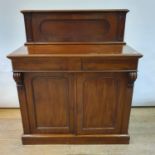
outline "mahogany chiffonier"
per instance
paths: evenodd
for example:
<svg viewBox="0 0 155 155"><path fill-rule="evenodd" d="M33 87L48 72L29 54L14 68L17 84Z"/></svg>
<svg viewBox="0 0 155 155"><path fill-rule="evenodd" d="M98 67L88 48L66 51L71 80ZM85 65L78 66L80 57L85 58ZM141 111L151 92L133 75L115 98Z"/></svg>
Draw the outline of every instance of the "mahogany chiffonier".
<svg viewBox="0 0 155 155"><path fill-rule="evenodd" d="M16 82L18 91L23 127L24 132L22 138L23 144L113 144L129 144L129 139L128 128L133 90L134 82L137 77L137 67L139 58L143 56L127 45L124 41L125 18L128 10L78 10L73 11L69 10L53 11L26 10L21 12L24 14L27 41L24 46L9 55L8 58L11 59L13 68L13 76Z"/></svg>

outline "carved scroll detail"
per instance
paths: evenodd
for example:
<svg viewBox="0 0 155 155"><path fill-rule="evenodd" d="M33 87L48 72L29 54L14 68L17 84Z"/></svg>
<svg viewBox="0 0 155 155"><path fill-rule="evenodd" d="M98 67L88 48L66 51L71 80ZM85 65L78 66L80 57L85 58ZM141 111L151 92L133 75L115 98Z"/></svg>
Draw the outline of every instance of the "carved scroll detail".
<svg viewBox="0 0 155 155"><path fill-rule="evenodd" d="M133 87L134 85L134 83L137 78L137 72L129 72L129 78L128 87Z"/></svg>
<svg viewBox="0 0 155 155"><path fill-rule="evenodd" d="M23 74L20 72L14 72L13 75L13 77L18 87L19 85L19 87L22 86L23 86Z"/></svg>

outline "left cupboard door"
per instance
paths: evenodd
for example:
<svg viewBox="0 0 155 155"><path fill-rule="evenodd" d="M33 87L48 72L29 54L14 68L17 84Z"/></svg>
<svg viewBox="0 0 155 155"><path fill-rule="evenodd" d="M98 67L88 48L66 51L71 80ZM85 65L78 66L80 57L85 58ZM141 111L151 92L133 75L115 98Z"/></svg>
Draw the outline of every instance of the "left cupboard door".
<svg viewBox="0 0 155 155"><path fill-rule="evenodd" d="M75 98L74 96L75 92L74 75L71 73L25 73L24 75L24 79L26 91L27 100L28 104L28 110L31 132L32 133L49 133L57 134L70 133L70 134L74 133L74 106Z"/></svg>

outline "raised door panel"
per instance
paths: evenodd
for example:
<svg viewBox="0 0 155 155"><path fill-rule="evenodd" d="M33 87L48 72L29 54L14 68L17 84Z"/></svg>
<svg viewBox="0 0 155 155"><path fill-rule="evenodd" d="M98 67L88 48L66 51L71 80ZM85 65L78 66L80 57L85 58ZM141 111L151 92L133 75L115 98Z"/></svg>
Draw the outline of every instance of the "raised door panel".
<svg viewBox="0 0 155 155"><path fill-rule="evenodd" d="M74 111L73 113L74 93L74 84L73 75L71 74L49 73L26 73L25 76L26 87L28 103L31 129L32 133L72 133L73 131L73 119Z"/></svg>
<svg viewBox="0 0 155 155"><path fill-rule="evenodd" d="M79 74L77 84L77 92L78 90L77 99L77 109L78 117L77 115L78 123L78 134L92 134L113 133L119 133L121 129L121 120L123 105L125 97L125 93L126 79L124 75L120 73L82 73L84 74Z"/></svg>

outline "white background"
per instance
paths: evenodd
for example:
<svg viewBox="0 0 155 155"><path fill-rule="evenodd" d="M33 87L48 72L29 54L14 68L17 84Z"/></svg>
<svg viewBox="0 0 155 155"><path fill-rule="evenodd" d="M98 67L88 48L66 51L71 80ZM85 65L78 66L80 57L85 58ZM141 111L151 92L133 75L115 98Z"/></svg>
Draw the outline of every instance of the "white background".
<svg viewBox="0 0 155 155"><path fill-rule="evenodd" d="M0 107L19 107L15 84L12 78L11 66L10 62L6 57L6 55L25 43L25 33L23 17L19 10L26 9L112 9L116 8L120 9L129 9L130 11L127 15L126 26L125 41L145 56L140 60L139 67L138 79L135 84L134 96L133 101L133 105L138 106L146 106L155 105L155 47L154 49L155 41L155 0L0 0Z"/></svg>

